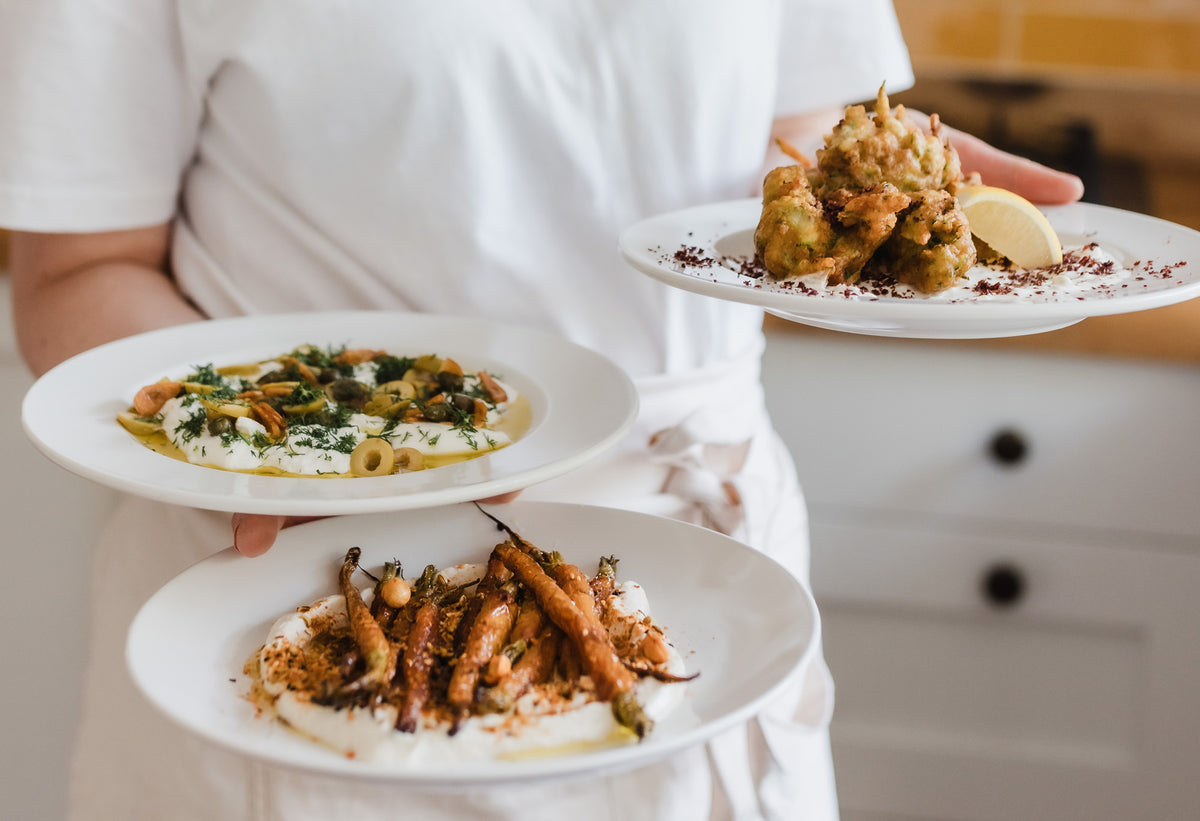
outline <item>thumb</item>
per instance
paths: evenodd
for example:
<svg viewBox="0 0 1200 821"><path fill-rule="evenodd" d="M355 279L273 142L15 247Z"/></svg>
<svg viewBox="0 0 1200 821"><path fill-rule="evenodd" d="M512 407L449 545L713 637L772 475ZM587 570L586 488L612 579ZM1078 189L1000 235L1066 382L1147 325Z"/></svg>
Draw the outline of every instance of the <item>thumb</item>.
<svg viewBox="0 0 1200 821"><path fill-rule="evenodd" d="M232 516L233 545L238 552L249 557L261 556L273 545L280 530L284 527L286 520L285 516L245 514L237 513Z"/></svg>

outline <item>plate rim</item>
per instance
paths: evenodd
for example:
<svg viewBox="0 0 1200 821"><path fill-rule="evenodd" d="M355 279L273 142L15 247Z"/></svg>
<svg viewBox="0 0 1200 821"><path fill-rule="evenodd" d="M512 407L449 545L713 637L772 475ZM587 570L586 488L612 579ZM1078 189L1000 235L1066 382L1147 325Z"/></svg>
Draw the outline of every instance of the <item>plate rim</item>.
<svg viewBox="0 0 1200 821"><path fill-rule="evenodd" d="M952 319L959 321L1004 321L1019 313L1026 320L1043 318L1060 326L1067 320L1147 310L1200 297L1200 275L1194 275L1191 282L1167 288L1081 300L960 302L956 303L893 298L853 299L760 290L729 282L717 282L667 268L657 261L655 250L647 247L646 237L659 226L693 219L699 226L694 233L700 233L712 225L739 217L718 239L697 247L707 251L722 237L753 229L761 209L761 198L749 197L710 203L658 214L625 228L618 243L624 260L638 271L668 285L713 298L755 305L787 319L802 322L807 318L830 318L855 317L913 322ZM1038 206L1059 231L1064 220L1079 218L1092 221L1102 217L1139 222L1200 243L1200 232L1158 217L1093 203L1079 202L1061 205ZM1199 258L1185 261L1190 265L1200 265ZM657 255L666 247L670 243L660 243ZM676 233L676 240L683 241L683 235Z"/></svg>
<svg viewBox="0 0 1200 821"><path fill-rule="evenodd" d="M700 743L755 715L764 705L803 675L818 654L822 626L820 614L811 590L773 558L733 538L698 525L648 513L598 505L549 501L520 501L486 508L504 518L506 510L528 516L563 515L582 510L598 516L654 521L656 526L703 534L703 538L762 563L763 572L774 571L790 579L795 601L809 617L802 648L789 669L757 697L718 717L666 738L652 736L640 744L530 761L475 762L460 768L404 770L375 767L346 759L336 753L318 762L315 743L296 737L297 748L308 752L285 758L266 757L214 730L211 725L198 720L184 721L152 690L148 690L140 675L135 646L147 623L181 583L203 565L236 565L250 561L227 548L194 563L161 586L139 608L130 625L123 648L126 667L137 689L156 710L175 725L224 749L294 771L401 785L422 785L434 790L459 786L528 783L588 774L595 775L615 773L655 762L681 750ZM282 532L277 547L285 552L290 538L331 528L333 520L322 520ZM385 511L354 518L359 521L387 519L413 514L431 514L431 509ZM471 504L460 504L445 512L468 516ZM246 623L241 634L259 626ZM257 715L249 721L266 721ZM676 636L687 628L674 630ZM237 637L225 636L227 642ZM242 699L240 692L232 699Z"/></svg>
<svg viewBox="0 0 1200 821"><path fill-rule="evenodd" d="M303 311L203 320L152 330L106 343L67 359L41 376L27 389L21 403L21 425L27 439L48 459L70 472L112 489L163 502L220 511L285 515L336 515L445 505L511 492L558 476L588 462L616 444L635 425L639 404L636 388L628 373L602 354L549 331L463 315L365 309L335 311ZM530 462L521 456L548 439L567 433L564 405L575 401L569 396L553 396L545 374L536 374L518 362L502 362L530 383L546 403L544 418L534 418L530 432L505 449L431 471L418 479L434 488L396 493L396 476L332 479L261 476L194 465L152 452L119 428L114 416L130 401L126 396L101 396L77 415L79 423L100 442L120 448L135 467L127 469L108 458L82 453L40 417L48 402L62 397L71 378L87 369L139 356L155 345L177 345L223 332L234 336L247 329L275 329L243 342L226 342L224 348L284 349L320 338L352 338L365 324L376 339L383 335L379 327L402 317L406 324L429 328L468 328L489 341L489 349L477 353L480 360L496 361L490 344L522 347L531 359L568 355L577 366L587 364L608 389L604 428L571 443L575 450L554 458L543 456ZM173 355L170 362L119 365L112 381L141 384L161 378L166 370L215 359L202 351L199 357ZM345 493L321 496L314 483L356 482ZM499 462L499 474L472 481L472 475L494 472ZM297 496L288 495L287 481L296 489ZM321 328L305 334L301 326Z"/></svg>

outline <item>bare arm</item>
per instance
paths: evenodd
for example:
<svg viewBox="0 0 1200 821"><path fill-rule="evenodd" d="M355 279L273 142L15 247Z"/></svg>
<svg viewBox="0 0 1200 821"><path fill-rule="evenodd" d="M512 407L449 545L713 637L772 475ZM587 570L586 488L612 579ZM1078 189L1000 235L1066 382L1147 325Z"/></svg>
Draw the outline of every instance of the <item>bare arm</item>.
<svg viewBox="0 0 1200 821"><path fill-rule="evenodd" d="M167 271L170 225L166 224L144 228L92 234L60 234L16 232L11 237L10 261L15 325L20 352L32 372L38 376L69 357L106 342L148 330L199 320L204 318L179 292Z"/></svg>

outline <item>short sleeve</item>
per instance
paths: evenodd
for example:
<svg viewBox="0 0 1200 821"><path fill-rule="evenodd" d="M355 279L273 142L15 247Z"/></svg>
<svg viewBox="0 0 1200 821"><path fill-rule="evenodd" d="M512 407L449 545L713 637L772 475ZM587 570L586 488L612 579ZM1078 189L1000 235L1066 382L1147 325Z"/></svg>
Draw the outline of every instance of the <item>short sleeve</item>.
<svg viewBox="0 0 1200 821"><path fill-rule="evenodd" d="M192 155L201 106L198 91L187 88L174 1L165 0L0 0L0 226L19 230L85 232L132 228L168 221L175 212L181 176Z"/></svg>
<svg viewBox="0 0 1200 821"><path fill-rule="evenodd" d="M780 60L776 103L778 116L785 116L874 98L883 83L890 93L911 87L913 80L912 68L891 0L782 0L783 9L779 48Z"/></svg>

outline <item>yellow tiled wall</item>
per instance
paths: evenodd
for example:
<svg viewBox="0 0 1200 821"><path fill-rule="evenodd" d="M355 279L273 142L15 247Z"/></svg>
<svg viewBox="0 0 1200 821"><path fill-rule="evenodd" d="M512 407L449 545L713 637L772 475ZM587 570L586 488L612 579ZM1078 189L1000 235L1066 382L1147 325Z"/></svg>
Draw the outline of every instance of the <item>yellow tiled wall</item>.
<svg viewBox="0 0 1200 821"><path fill-rule="evenodd" d="M1085 72L1149 78L1171 82L1200 82L1200 3L1195 0L893 0L918 72L974 68L1025 74Z"/></svg>

